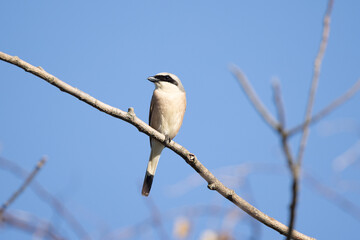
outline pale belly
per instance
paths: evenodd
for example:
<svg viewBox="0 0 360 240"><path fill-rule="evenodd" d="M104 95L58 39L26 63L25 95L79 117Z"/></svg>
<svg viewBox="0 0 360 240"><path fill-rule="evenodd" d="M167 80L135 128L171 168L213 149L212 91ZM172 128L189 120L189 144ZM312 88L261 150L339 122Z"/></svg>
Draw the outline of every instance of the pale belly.
<svg viewBox="0 0 360 240"><path fill-rule="evenodd" d="M186 102L185 93L181 92L176 94L170 94L158 91L154 91L153 101L156 103L153 105L151 121L150 125L157 130L162 133L166 135L171 139L175 137L179 130L181 126L183 119L186 107Z"/></svg>

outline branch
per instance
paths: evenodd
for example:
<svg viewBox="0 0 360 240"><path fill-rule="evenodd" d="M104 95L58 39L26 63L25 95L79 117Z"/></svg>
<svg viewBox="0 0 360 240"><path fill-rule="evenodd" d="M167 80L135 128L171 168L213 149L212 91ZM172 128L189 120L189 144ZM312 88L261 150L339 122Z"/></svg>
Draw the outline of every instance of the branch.
<svg viewBox="0 0 360 240"><path fill-rule="evenodd" d="M13 193L13 195L4 203L0 209L0 222L2 221L2 217L4 212L10 204L12 204L21 193L23 192L33 179L45 163L47 160L46 156L45 158L44 156L37 164L33 171L30 174L23 183L17 191Z"/></svg>
<svg viewBox="0 0 360 240"><path fill-rule="evenodd" d="M266 122L275 130L277 130L279 126L279 124L271 114L266 108L259 98L256 93L253 89L246 77L242 72L240 69L235 66L231 66L231 70L240 84L245 93L255 108L265 121Z"/></svg>
<svg viewBox="0 0 360 240"><path fill-rule="evenodd" d="M72 215L71 211L66 208L57 198L50 193L41 185L35 180L33 180L30 188L35 192L37 196L48 204L63 218L70 228L72 228L74 232L80 239L84 240L88 240L90 239L89 235L82 226L76 218ZM17 176L23 178L29 174L17 164L8 160L4 158L0 157L0 167L8 169L12 173Z"/></svg>
<svg viewBox="0 0 360 240"><path fill-rule="evenodd" d="M320 70L324 54L326 50L330 29L330 18L333 4L334 0L329 0L323 22L323 27L322 38L319 50L314 63L314 71L308 101L305 118L305 123L303 127L303 132L300 144L296 162L292 170L293 181L292 184L292 198L290 208L289 231L286 239L291 240L293 234L292 233L295 223L296 208L298 199L299 177L299 172L301 168L302 162L303 157L309 134L309 126L316 93L319 80Z"/></svg>
<svg viewBox="0 0 360 240"><path fill-rule="evenodd" d="M336 99L327 106L322 110L320 111L311 118L308 124L313 124L317 122L329 114L333 111L338 107L344 103L357 93L360 89L360 78L359 78L352 87L348 89L345 93ZM305 122L294 127L287 132L289 136L293 135L298 132L304 128Z"/></svg>
<svg viewBox="0 0 360 240"><path fill-rule="evenodd" d="M33 239L41 239L39 238L58 240L65 240L65 238L56 233L53 227L50 223L46 222L44 223L37 221L34 219L27 216L18 216L14 214L5 213L3 217L4 223L8 225L32 234L33 235ZM36 236L39 232L43 235L42 237Z"/></svg>
<svg viewBox="0 0 360 240"><path fill-rule="evenodd" d="M77 89L64 82L43 70L42 68L34 66L16 57L0 52L0 59L19 67L41 78L60 89L60 90L72 95L80 100L101 111L112 116L123 120L133 125L141 132L161 142L165 146L169 148L180 156L196 171L208 182L208 189L215 190L234 204L243 210L251 216L269 227L277 231L281 234L286 235L288 231L288 227L260 211L239 196L232 190L223 185L195 156L182 146L173 141L169 143L166 141L165 136L152 128L144 122L135 116L133 109L129 108L128 113L116 108L115 108L96 99L88 94ZM293 239L314 239L294 230L293 233Z"/></svg>
<svg viewBox="0 0 360 240"><path fill-rule="evenodd" d="M303 129L303 133L298 153L297 159L297 163L301 166L302 161L304 152L306 145L309 133L309 125L310 123L312 110L314 103L315 96L318 84L321 66L324 54L326 50L330 29L330 18L333 4L334 0L329 0L323 22L323 29L322 38L319 50L314 63L314 70L311 87L309 96Z"/></svg>
<svg viewBox="0 0 360 240"><path fill-rule="evenodd" d="M288 135L286 131L285 130L285 113L284 106L281 94L281 90L280 85L278 81L274 81L272 85L273 87L274 96L274 100L276 108L278 115L278 117L280 124L278 128L278 132L280 136L283 150L287 161L288 167L293 175L295 174L294 163L294 159L290 147L288 143Z"/></svg>
<svg viewBox="0 0 360 240"><path fill-rule="evenodd" d="M276 80L273 83L274 98L275 104L277 111L280 124L278 129L279 137L280 135L283 150L292 178L292 186L291 191L292 197L290 205L289 231L287 237L288 240L290 240L293 234L293 230L295 219L296 208L298 199L297 194L298 196L298 187L299 189L298 183L299 171L300 167L294 162L294 158L289 145L288 140L288 136L285 130L285 113L279 84Z"/></svg>
<svg viewBox="0 0 360 240"><path fill-rule="evenodd" d="M313 188L316 192L324 197L336 205L344 211L355 218L358 221L360 221L360 207L340 194L336 192L336 191L322 183L312 175L308 172L304 172L304 179L308 181L308 185Z"/></svg>
<svg viewBox="0 0 360 240"><path fill-rule="evenodd" d="M281 90L279 81L276 78L272 83L272 84L274 95L274 101L276 106L278 117L279 123L283 131L285 128L285 113L284 106L281 94Z"/></svg>

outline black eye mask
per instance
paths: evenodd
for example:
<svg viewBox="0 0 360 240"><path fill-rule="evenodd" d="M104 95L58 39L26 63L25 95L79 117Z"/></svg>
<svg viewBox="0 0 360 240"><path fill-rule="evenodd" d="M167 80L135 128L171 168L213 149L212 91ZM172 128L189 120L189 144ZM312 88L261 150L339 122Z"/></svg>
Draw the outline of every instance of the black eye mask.
<svg viewBox="0 0 360 240"><path fill-rule="evenodd" d="M166 75L155 75L154 77L160 81L163 81L171 83L177 86L178 86L178 83L172 78L170 77L172 76Z"/></svg>

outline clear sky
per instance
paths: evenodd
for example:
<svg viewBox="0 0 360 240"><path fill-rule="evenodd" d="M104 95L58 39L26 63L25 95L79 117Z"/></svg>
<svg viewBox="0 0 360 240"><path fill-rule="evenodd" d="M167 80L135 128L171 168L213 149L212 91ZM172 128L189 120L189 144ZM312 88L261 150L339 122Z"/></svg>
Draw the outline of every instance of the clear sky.
<svg viewBox="0 0 360 240"><path fill-rule="evenodd" d="M304 118L305 106L312 75L313 63L321 40L322 23L327 1L264 1L159 1L37 1L0 1L0 51L16 56L36 66L40 66L50 73L106 103L124 110L133 107L137 116L147 122L150 99L154 86L146 78L159 72L172 72L180 77L187 93L188 106L183 125L178 135L174 140L196 154L201 162L218 177L262 211L287 225L290 196L290 179L276 133L267 126L252 107L229 70L229 64L235 64L244 71L266 106L275 114L270 80L277 78L281 83L288 127L295 126ZM93 239L109 239L119 230L139 223L151 217L150 206L153 202L164 216L166 233L171 236L174 216L187 216L186 208L194 209L198 206L219 206L225 209L232 209L233 205L214 192L208 190L204 181L179 157L168 149L163 152L149 199L142 197L140 192L150 150L148 137L129 124L104 114L36 77L5 62L0 62L0 155L30 170L44 154L50 159L35 179L70 209ZM311 127L310 137L304 158L304 169L326 185L354 203L360 203L359 147L360 114L358 94L319 123ZM360 1L335 1L332 17L330 37L321 72L319 86L314 108L316 113L353 85L360 76ZM352 239L357 236L360 220L327 199L304 179L301 188L296 229L317 239ZM78 239L73 230L28 188L8 210L13 213L17 210L28 211L43 219L50 219L61 234L69 239ZM202 231L208 228L222 230L224 214L213 215L206 213L197 220L190 239L198 239ZM0 168L0 203L4 202L22 181ZM234 226L237 239L249 238L252 229L246 216ZM352 155L354 163L340 172L333 165L349 149L353 149ZM32 239L31 235L0 227L0 239ZM259 239L284 239L274 230L262 226ZM138 239L159 239L157 231L144 231ZM293 151L297 150L299 135L291 140ZM233 171L242 166L253 166L244 170Z"/></svg>

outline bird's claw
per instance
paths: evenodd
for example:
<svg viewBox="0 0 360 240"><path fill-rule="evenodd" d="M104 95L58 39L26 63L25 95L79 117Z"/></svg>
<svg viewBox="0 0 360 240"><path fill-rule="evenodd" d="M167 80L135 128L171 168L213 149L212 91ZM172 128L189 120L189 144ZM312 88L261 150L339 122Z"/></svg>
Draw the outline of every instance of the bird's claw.
<svg viewBox="0 0 360 240"><path fill-rule="evenodd" d="M171 138L167 135L165 135L165 143L168 144L171 142Z"/></svg>

